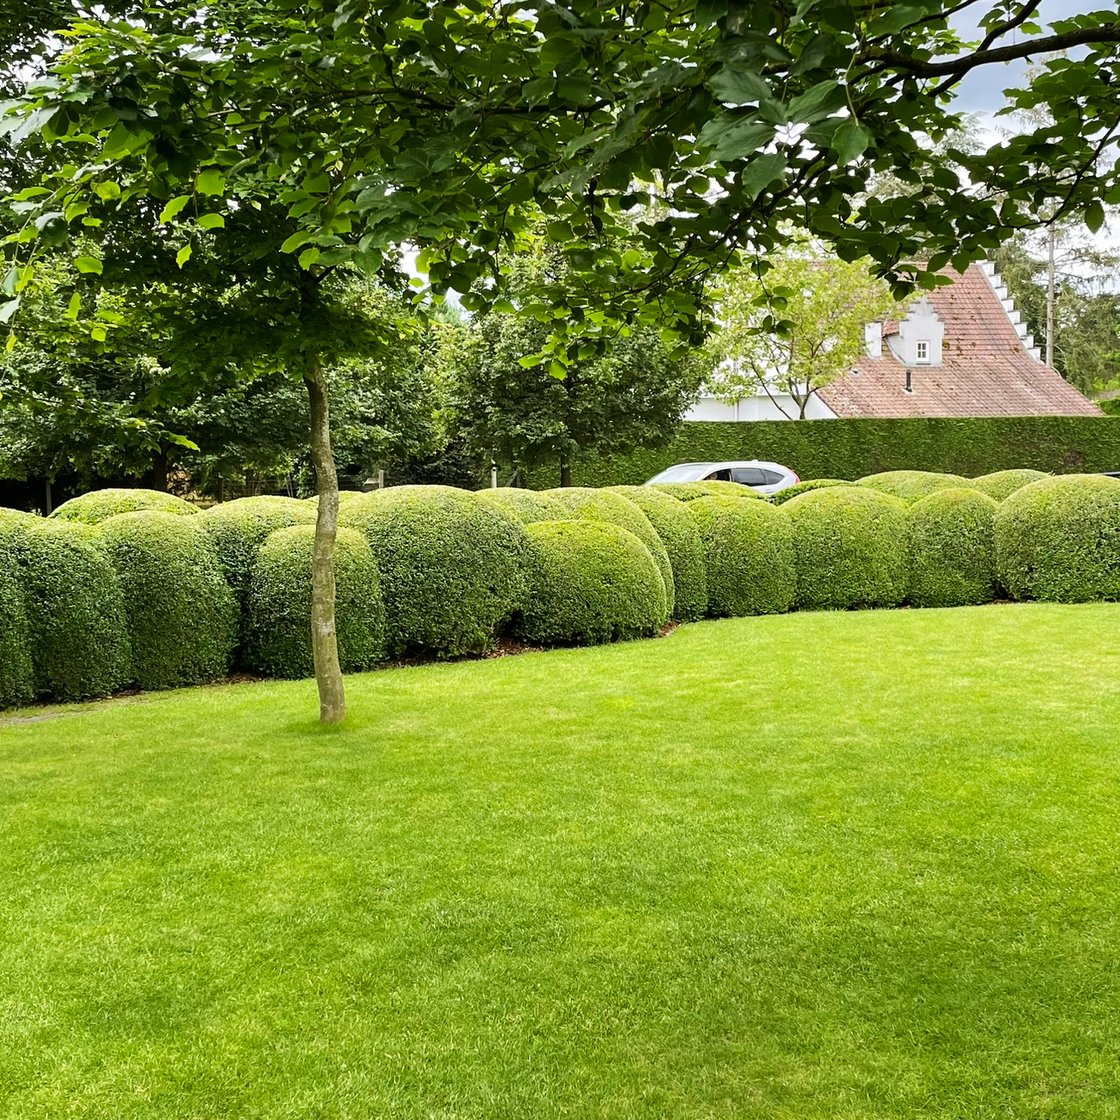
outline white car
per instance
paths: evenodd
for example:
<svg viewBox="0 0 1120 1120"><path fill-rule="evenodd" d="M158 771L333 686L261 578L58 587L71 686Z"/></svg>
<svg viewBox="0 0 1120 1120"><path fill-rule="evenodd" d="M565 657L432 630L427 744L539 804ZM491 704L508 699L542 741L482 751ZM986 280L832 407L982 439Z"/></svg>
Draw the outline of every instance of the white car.
<svg viewBox="0 0 1120 1120"><path fill-rule="evenodd" d="M651 478L645 484L697 482L712 480L737 482L763 494L773 494L796 484L800 481L799 476L787 467L770 461L749 460L678 464L670 467Z"/></svg>

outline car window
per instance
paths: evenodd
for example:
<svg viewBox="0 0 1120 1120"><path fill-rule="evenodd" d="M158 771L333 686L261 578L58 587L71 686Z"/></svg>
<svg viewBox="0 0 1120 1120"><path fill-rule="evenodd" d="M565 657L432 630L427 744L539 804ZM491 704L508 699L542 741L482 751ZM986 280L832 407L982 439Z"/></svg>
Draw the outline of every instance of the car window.
<svg viewBox="0 0 1120 1120"><path fill-rule="evenodd" d="M761 472L764 477L766 485L772 485L777 484L783 481L783 476L776 472L768 470L762 470Z"/></svg>
<svg viewBox="0 0 1120 1120"><path fill-rule="evenodd" d="M732 481L732 470L724 468L712 472L705 476L705 480Z"/></svg>
<svg viewBox="0 0 1120 1120"><path fill-rule="evenodd" d="M768 485L770 480L766 476L771 473L755 467L742 467L731 470L731 479L738 483L749 486L755 486ZM777 475L773 479L777 481Z"/></svg>

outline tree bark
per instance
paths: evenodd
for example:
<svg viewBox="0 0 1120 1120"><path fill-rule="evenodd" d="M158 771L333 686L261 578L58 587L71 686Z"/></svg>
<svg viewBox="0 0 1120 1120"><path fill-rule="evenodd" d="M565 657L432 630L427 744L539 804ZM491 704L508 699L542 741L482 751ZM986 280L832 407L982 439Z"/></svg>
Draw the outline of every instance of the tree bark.
<svg viewBox="0 0 1120 1120"><path fill-rule="evenodd" d="M339 500L337 475L330 439L329 390L325 373L317 356L313 354L309 359L305 375L310 407L311 422L310 441L318 498L318 507L313 554L311 631L314 667L320 702L320 720L324 723L337 723L344 719L346 712L345 691L338 653L335 617L335 579L334 558L338 524Z"/></svg>
<svg viewBox="0 0 1120 1120"><path fill-rule="evenodd" d="M560 459L560 487L571 487L571 471L570 464L566 455L562 453Z"/></svg>

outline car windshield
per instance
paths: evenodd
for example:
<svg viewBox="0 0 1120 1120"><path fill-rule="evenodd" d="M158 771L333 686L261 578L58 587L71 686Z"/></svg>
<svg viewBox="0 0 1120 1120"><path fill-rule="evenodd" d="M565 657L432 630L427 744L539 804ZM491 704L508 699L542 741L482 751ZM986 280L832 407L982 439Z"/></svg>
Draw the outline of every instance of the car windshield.
<svg viewBox="0 0 1120 1120"><path fill-rule="evenodd" d="M703 476L711 464L680 464L666 469L649 480L650 483L662 483L696 481Z"/></svg>

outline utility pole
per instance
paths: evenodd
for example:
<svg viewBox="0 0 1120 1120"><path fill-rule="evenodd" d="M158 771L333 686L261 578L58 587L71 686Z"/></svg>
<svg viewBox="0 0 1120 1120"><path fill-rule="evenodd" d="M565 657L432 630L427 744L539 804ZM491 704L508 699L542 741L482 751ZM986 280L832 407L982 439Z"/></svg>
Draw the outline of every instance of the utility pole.
<svg viewBox="0 0 1120 1120"><path fill-rule="evenodd" d="M1053 367L1054 357L1054 318L1056 293L1055 288L1055 254L1056 232L1055 225L1051 223L1048 230L1048 275L1046 309L1046 336L1045 359L1048 366Z"/></svg>

